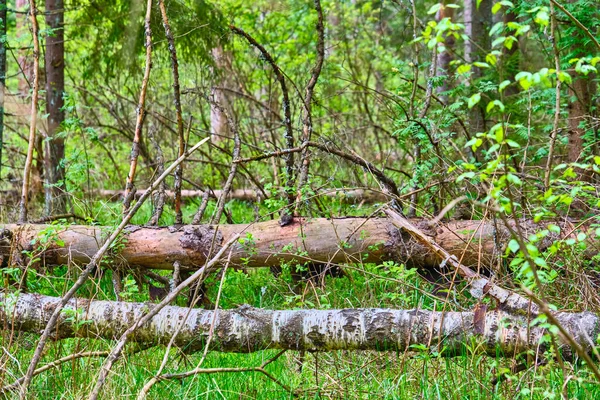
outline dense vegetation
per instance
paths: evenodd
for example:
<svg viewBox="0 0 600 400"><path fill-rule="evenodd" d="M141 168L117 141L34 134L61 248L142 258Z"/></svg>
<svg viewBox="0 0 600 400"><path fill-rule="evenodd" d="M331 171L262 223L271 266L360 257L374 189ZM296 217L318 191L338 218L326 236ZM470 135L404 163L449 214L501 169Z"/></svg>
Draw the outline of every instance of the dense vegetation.
<svg viewBox="0 0 600 400"><path fill-rule="evenodd" d="M5 87L0 116L0 223L48 223L36 242L9 257L0 251L5 311L12 296L25 292L62 297L83 273L85 265L46 263L45 250L61 244L56 234L75 224L102 226L108 237L154 181L158 187L129 222L137 225L244 224L278 219L283 227L301 218L382 217L387 207L427 222L418 226L425 231L452 219L517 224L509 239L494 244L499 254L491 263L483 260L468 266L499 284L564 311L600 312L598 238L600 234L600 149L597 81L600 56L600 17L598 1L477 0L451 1L302 1L106 0L26 2L0 0L0 81ZM600 395L595 373L579 356L565 360L556 347L564 338L543 312L531 324L549 328L541 351L497 357L479 353L477 338L464 342L464 353L451 358L423 343L400 352L349 351L287 352L261 371L199 373L186 378L156 382L147 398L543 398L594 398ZM310 249L292 249L300 259L265 268L228 267L224 273L211 274L200 288L186 290L174 303L185 308L196 295L200 307L231 309L243 304L269 309L379 308L465 311L482 304L452 272L427 268L405 259L366 263L354 257L333 269L310 261ZM127 344L123 357L113 366L101 398L135 397L153 376L202 368L256 367L278 353L274 349L245 355L213 352L186 354L185 349ZM82 298L144 302L159 301L176 279L172 271L147 272L118 258L127 241L120 235L76 294ZM71 360L34 377L26 394L32 398L83 398L93 389L106 353ZM1 338L0 385L7 386L26 374L41 335L4 328ZM40 366L74 353L112 350L114 340L74 338L47 342ZM156 180L181 155L187 159L161 183ZM539 223L536 233L519 229L519 220ZM256 238L245 236L240 245L251 254ZM205 137L212 138L191 155L184 153ZM235 190L246 189L247 196L234 196ZM332 238L344 252L344 239ZM598 347L600 336L589 338Z"/></svg>

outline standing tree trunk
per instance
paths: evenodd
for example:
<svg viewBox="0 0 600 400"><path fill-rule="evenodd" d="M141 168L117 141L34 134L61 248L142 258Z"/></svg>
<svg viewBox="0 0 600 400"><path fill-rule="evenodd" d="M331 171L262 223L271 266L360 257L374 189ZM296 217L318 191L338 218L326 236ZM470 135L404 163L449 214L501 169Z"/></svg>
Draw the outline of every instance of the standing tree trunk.
<svg viewBox="0 0 600 400"><path fill-rule="evenodd" d="M46 0L46 25L49 32L46 38L45 68L46 74L46 112L48 116L48 124L45 142L45 211L46 215L57 214L64 214L66 210L66 200L64 194L65 186L64 182L65 176L65 170L61 162L65 155L65 147L64 138L60 135L61 125L66 117L63 110L64 102L63 98L64 90L64 17L63 0Z"/></svg>
<svg viewBox="0 0 600 400"><path fill-rule="evenodd" d="M477 6L478 0L465 0L464 5L464 16L465 32L469 39L465 43L465 59L469 64L484 58L490 47L489 31L492 18L491 7L493 6L491 1L483 1ZM470 130L472 134L485 131L485 124L484 111L479 105L472 108L469 114L469 122ZM473 66L472 71L471 82L473 83L482 76L481 71L478 67Z"/></svg>
<svg viewBox="0 0 600 400"><path fill-rule="evenodd" d="M220 46L213 49L212 52L216 71L213 75L217 78L214 85L211 89L211 96L213 101L210 106L210 128L212 141L217 142L223 139L230 137L230 131L224 111L229 109L228 101L224 91L219 87L227 87L228 83L225 77L226 71L230 70L231 64L230 55L224 51L222 47Z"/></svg>
<svg viewBox="0 0 600 400"><path fill-rule="evenodd" d="M24 168L21 198L19 209L19 217L18 221L23 224L27 219L29 192L29 187L34 146L36 142L36 130L39 87L39 57L40 51L38 34L39 30L37 19L37 12L35 0L29 0L30 7L29 11L29 15L31 19L34 53L34 77L33 81L31 107L31 115L28 144L27 156Z"/></svg>
<svg viewBox="0 0 600 400"><path fill-rule="evenodd" d="M568 107L568 162L580 162L584 149L584 136L590 124L591 108L592 100L595 90L595 85L591 76L583 76L573 75L573 82L569 89L569 95L570 101Z"/></svg>
<svg viewBox="0 0 600 400"><path fill-rule="evenodd" d="M27 52L26 50L19 50L18 59L18 63L21 74L19 74L18 89L21 95L25 96L29 92L33 78L33 60ZM16 25L17 35L19 36L23 35L23 30L25 30L27 26L27 16L21 13L27 9L28 4L28 0L16 0L15 5L16 9L19 13L16 17Z"/></svg>
<svg viewBox="0 0 600 400"><path fill-rule="evenodd" d="M0 72L0 143L0 182L2 179L2 168L3 152L4 114L4 103L6 74L6 35L7 31L6 16L7 18L6 0L2 0L0 3Z"/></svg>
<svg viewBox="0 0 600 400"><path fill-rule="evenodd" d="M444 37L444 42L445 51L438 51L437 59L436 76L441 77L441 76L445 77L440 86L437 87L437 93L444 103L447 103L448 99L448 95L443 93L448 91L451 87L450 82L451 78L450 69L450 64L454 58L453 54L455 42L455 37L451 34L447 33L447 36ZM452 22L454 18L454 8L446 7L450 0L444 0L441 7L436 16L436 19L438 23L447 17Z"/></svg>
<svg viewBox="0 0 600 400"><path fill-rule="evenodd" d="M25 103L33 84L34 76L34 61L29 51L25 48L18 49L18 66L19 70L18 79L18 95L22 98ZM29 187L29 191L33 194L41 193L42 187L43 165L43 159L42 138L38 135L35 142L34 147L36 159L34 165L32 165ZM15 5L17 11L16 18L16 28L17 42L22 35L29 35L29 28L27 10L28 12L28 0L16 0ZM28 110L27 114L30 119L29 111Z"/></svg>

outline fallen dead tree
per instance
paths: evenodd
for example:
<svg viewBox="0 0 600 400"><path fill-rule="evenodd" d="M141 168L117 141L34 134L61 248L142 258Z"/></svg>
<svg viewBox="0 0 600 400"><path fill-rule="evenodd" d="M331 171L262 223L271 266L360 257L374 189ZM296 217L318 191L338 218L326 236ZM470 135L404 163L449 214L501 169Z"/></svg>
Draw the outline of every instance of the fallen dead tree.
<svg viewBox="0 0 600 400"><path fill-rule="evenodd" d="M166 345L175 334L175 344L190 353L203 350L214 322L214 334L209 347L216 351L245 353L269 349L280 349L318 351L349 350L398 351L413 351L412 345L422 345L447 357L465 353L465 343L479 342L478 351L492 355L512 357L516 354L530 350L543 351L542 337L549 331L538 326L528 326L528 318L499 310L486 311L485 306L473 312L441 312L421 310L361 309L316 310L289 310L273 311L244 306L235 309L216 311L167 306L133 333L129 340L150 345ZM111 340L118 338L139 318L151 309L153 304L71 299L59 319L55 339L75 337L100 338ZM4 327L26 332L38 332L45 327L48 319L60 299L36 294L0 294L0 316L4 322ZM578 313L556 312L554 316L584 350L591 354L593 343L590 338L595 338L600 331L600 318L589 312ZM572 359L574 354L566 343L560 343L564 358Z"/></svg>
<svg viewBox="0 0 600 400"><path fill-rule="evenodd" d="M388 218L344 218L334 219L316 218L312 219L296 218L292 224L282 227L275 221L247 224L213 226L209 225L190 225L178 227L149 227L131 226L126 229L119 245L118 260L127 265L150 269L172 269L175 261L184 267L193 268L204 263L214 244L213 251L236 234L245 239L234 247L231 263L251 267L258 267L279 265L281 261L309 261L317 263L341 263L395 261L418 267L433 267L439 265L439 255L404 231L400 230ZM55 240L43 251L42 258L46 265L64 264L68 262L87 263L97 250L110 230L104 227L71 225L62 227L41 225L0 225L3 238L0 238L0 257L20 257L21 250L36 251L37 239L43 231L46 237L50 229ZM499 222L485 221L452 221L432 227L426 220L411 220L435 242L465 265L475 267L494 265L503 253L510 238L510 231ZM542 249L549 246L556 239L577 236L578 231L571 223L552 222L561 227L561 234L551 233L536 245ZM536 224L530 221L519 221L521 228L527 235L545 228L547 223ZM590 234L587 253L590 257L598 252L598 244Z"/></svg>
<svg viewBox="0 0 600 400"><path fill-rule="evenodd" d="M355 201L376 202L384 202L389 199L385 194L379 191L360 189L333 189L329 190L325 190L322 194L329 197L338 197ZM227 195L227 199L233 199L245 201L258 201L260 196L258 191L251 189L236 189L230 191ZM105 189L94 191L93 194L98 197L116 200L122 199L124 194L124 190L108 190ZM181 193L182 198L189 198L201 199L205 192L201 190L182 190ZM222 190L214 190L208 195L218 198L222 195ZM167 190L165 193L168 198L174 198L174 191ZM136 192L136 197L139 197L146 191L142 189Z"/></svg>
<svg viewBox="0 0 600 400"><path fill-rule="evenodd" d="M337 197L356 202L365 202L369 203L376 202L385 202L389 199L382 191L362 189L332 189L323 191L322 195L329 197ZM226 198L244 201L258 201L259 197L264 201L264 196L261 197L257 191L252 189L235 189L228 193ZM115 201L122 201L125 191L123 190L113 190L103 189L90 192L90 196ZM201 190L181 190L181 197L184 199L200 199L204 196L205 192ZM15 190L0 190L0 197L10 202L18 201L19 192ZM222 190L209 191L209 196L219 198L222 194ZM174 199L175 195L174 191L168 190L164 192L168 199ZM145 193L146 189L138 189L135 194L134 198L139 198Z"/></svg>

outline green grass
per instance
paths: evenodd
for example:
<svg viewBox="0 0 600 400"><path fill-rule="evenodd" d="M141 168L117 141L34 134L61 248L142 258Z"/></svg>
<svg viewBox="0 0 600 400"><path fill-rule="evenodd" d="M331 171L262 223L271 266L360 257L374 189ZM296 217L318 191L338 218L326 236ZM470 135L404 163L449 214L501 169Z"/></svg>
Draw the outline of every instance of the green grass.
<svg viewBox="0 0 600 400"><path fill-rule="evenodd" d="M587 368L565 363L565 371L551 358L547 365L536 366L532 364L524 371L497 385L491 383L501 369L510 367L512 360L485 356L471 352L467 343L464 354L450 359L438 358L426 353L412 352L362 352L340 351L302 355L297 352L288 352L266 368L279 381L296 392L299 399L356 399L371 398L394 399L533 399L560 398L564 386L568 398L592 399L600 397L600 390ZM350 266L346 269L347 277L326 279L324 287L311 284L299 285L291 279L290 266L284 266L282 274L276 279L267 268L244 271L229 268L224 282L220 307L233 308L243 304L272 309L374 307L440 309L440 304L427 295L434 288L413 272L393 264L383 266L366 264ZM259 372L202 374L179 381L158 382L150 392L148 399L186 398L193 399L281 399L294 398L292 394ZM102 358L83 358L39 374L34 380L31 389L32 399L84 399L93 386ZM164 346L129 354L116 364L103 393L103 398L135 398L143 386L158 370L164 355ZM37 338L36 334L3 331L0 378L4 385L23 375L31 358ZM54 269L51 274L32 274L29 280L30 290L49 295L60 295L76 279L78 270L74 267L61 266ZM258 366L276 354L272 349L250 354L230 354L209 352L201 368L248 367ZM113 342L102 340L69 339L49 343L41 365L74 352L111 349ZM120 203L98 202L87 208L92 218L102 225L115 225L120 217ZM79 295L114 300L110 271L84 285ZM184 354L172 348L164 373L182 372L198 367L202 354ZM252 222L255 210L247 203L234 201L227 205L235 222ZM133 284L128 287L128 300L147 301L147 288L140 290ZM144 224L151 214L151 207L145 204L133 223ZM208 297L214 302L219 284L218 278L210 277ZM198 204L189 201L184 208L185 219L189 221ZM371 207L347 209L348 214L365 215L372 211ZM464 308L473 305L473 299L463 296L458 300ZM173 223L173 212L166 212L161 224ZM261 218L267 218L270 210L263 206L260 210ZM562 293L557 285L556 297Z"/></svg>

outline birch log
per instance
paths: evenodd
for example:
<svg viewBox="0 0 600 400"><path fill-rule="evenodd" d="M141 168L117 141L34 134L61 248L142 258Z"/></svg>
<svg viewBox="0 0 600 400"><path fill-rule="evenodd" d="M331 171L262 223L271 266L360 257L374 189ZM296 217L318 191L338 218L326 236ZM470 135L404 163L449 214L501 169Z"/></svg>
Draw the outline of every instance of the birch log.
<svg viewBox="0 0 600 400"><path fill-rule="evenodd" d="M311 261L317 263L345 263L395 261L419 268L436 268L442 260L428 248L414 240L409 233L399 230L387 218L340 218L336 219L314 218L295 218L293 223L282 227L276 220L251 224L213 225L191 225L175 227L149 227L131 226L126 228L118 258L127 265L149 269L172 269L175 261L186 268L193 269L205 262L214 238L217 248L237 234L250 239L244 244L237 244L233 249L232 263L249 267L277 266L283 261ZM505 227L484 221L452 221L432 228L425 220L410 220L430 236L432 240L469 267L484 267L494 265L503 253L510 238L510 232ZM83 264L88 262L102 242L101 236L110 229L96 226L69 226L49 228L56 230L56 239L42 255L42 261L47 265L58 265L73 262ZM14 249L35 251L38 246L35 240L43 230L48 237L48 225L0 225L0 257L22 254ZM562 222L553 222L561 227L562 236L552 232L536 245L542 250L551 245L555 239L576 236L579 231ZM530 221L520 221L520 225L526 236L545 228L549 222L537 224ZM590 232L586 256L590 257L599 252L596 235Z"/></svg>
<svg viewBox="0 0 600 400"><path fill-rule="evenodd" d="M410 345L422 345L447 357L464 354L466 343L478 340L478 351L492 355L511 357L527 350L544 350L543 344L539 348L541 337L548 332L540 327L528 327L527 319L498 310L486 311L485 306L474 312L441 312L420 310L363 309L305 310L286 310L274 311L242 306L236 309L217 311L211 349L216 351L246 353L269 349L280 349L318 351L352 350L393 351L415 350ZM57 338L84 337L91 338L116 339L139 317L151 308L153 304L72 299L67 305L64 312L57 325ZM181 326L174 343L188 352L202 351L208 337L214 311L168 306L134 333L130 340L152 345L166 345ZM43 329L60 299L36 294L0 294L0 317L5 323L4 328L37 333ZM590 338L596 338L600 330L600 321L597 315L588 312L578 313L556 312L556 317L586 351L592 352ZM561 343L564 356L569 360L573 356L569 347Z"/></svg>

